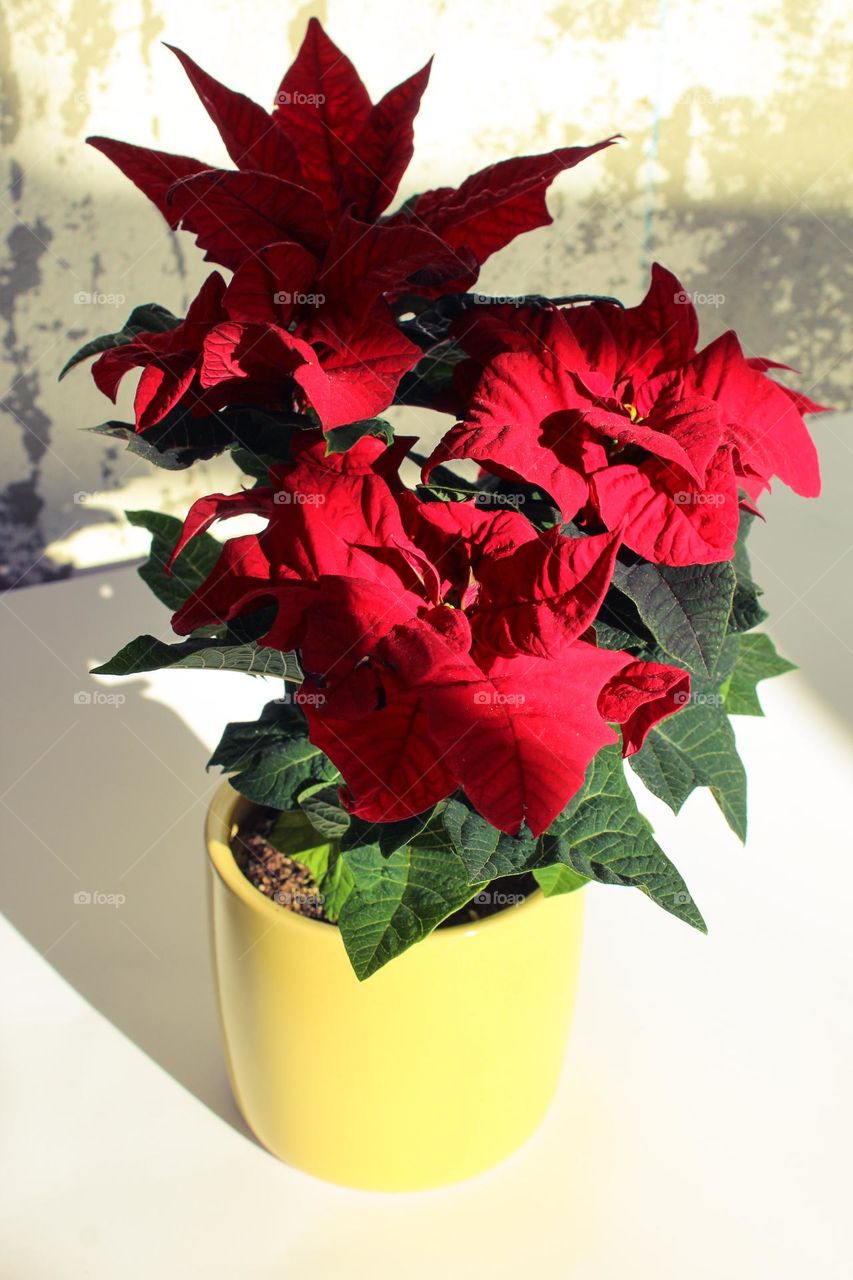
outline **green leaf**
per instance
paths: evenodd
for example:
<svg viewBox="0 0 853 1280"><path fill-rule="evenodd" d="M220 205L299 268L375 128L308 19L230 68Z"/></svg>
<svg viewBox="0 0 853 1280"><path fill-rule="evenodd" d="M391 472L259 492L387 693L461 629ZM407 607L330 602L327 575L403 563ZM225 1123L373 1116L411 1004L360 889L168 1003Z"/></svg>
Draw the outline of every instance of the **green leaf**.
<svg viewBox="0 0 853 1280"><path fill-rule="evenodd" d="M394 441L394 430L390 423L380 417L375 419L361 420L330 430L326 433L327 455L345 453L361 439L368 435L382 438L388 446Z"/></svg>
<svg viewBox="0 0 853 1280"><path fill-rule="evenodd" d="M722 695L706 694L707 701L697 702L692 692L690 702L678 713L657 726L649 734L641 751L630 757L629 763L647 787L677 814L693 790L701 785L709 787L729 825L741 840L745 840L747 825L747 791L745 770L738 754L733 730L722 704Z"/></svg>
<svg viewBox="0 0 853 1280"><path fill-rule="evenodd" d="M169 470L182 470L201 460L208 460L230 447L241 470L266 482L269 468L278 462L289 460L291 435L307 424L307 419L292 415L274 413L251 406L235 405L200 417L192 415L192 406L178 404L159 422L142 433L137 433L132 423L110 421L89 430L126 444L127 451L161 468Z"/></svg>
<svg viewBox="0 0 853 1280"><path fill-rule="evenodd" d="M351 870L339 849L335 848L332 852L327 871L320 886L320 891L323 897L323 905L326 916L330 921L335 922L339 919L343 907L354 887L354 878Z"/></svg>
<svg viewBox="0 0 853 1280"><path fill-rule="evenodd" d="M377 845L384 856L389 856L401 847L411 842L428 824L434 811L430 811L417 816L392 822L379 823L366 821L357 817L351 816L349 829L341 836L341 846L344 850L357 848L366 845Z"/></svg>
<svg viewBox="0 0 853 1280"><path fill-rule="evenodd" d="M618 590L610 587L594 622L594 628L598 644L608 649L625 650L636 655L649 653L656 650L654 638L642 622L635 604ZM672 662L671 657L659 650L663 662Z"/></svg>
<svg viewBox="0 0 853 1280"><path fill-rule="evenodd" d="M603 883L637 887L667 911L704 932L706 926L680 874L656 843L650 824L640 813L626 780L618 746L599 751L588 770L584 786L541 838L545 865L562 864L580 876Z"/></svg>
<svg viewBox="0 0 853 1280"><path fill-rule="evenodd" d="M346 832L350 825L350 817L339 801L336 789L325 784L317 784L300 792L297 801L301 810L306 814L312 825L320 835L330 840L337 840Z"/></svg>
<svg viewBox="0 0 853 1280"><path fill-rule="evenodd" d="M317 832L306 816L299 810L287 810L278 815L270 829L267 838L270 844L286 856L298 862L308 870L318 886L327 872L332 845L332 841L322 841L317 844Z"/></svg>
<svg viewBox="0 0 853 1280"><path fill-rule="evenodd" d="M563 863L535 869L533 873L543 893L547 897L573 892L589 883L589 878L581 875Z"/></svg>
<svg viewBox="0 0 853 1280"><path fill-rule="evenodd" d="M735 585L735 574L729 562L697 566L679 567L656 565L639 560L630 565L618 560L614 572L614 585L635 604L642 622L665 653L692 672L704 676L713 676L726 633Z"/></svg>
<svg viewBox="0 0 853 1280"><path fill-rule="evenodd" d="M446 395L452 390L455 366L466 357L464 351L453 343L444 343L423 356L411 371L403 375L394 397L394 403L429 408L438 407ZM407 336L417 339L416 334L408 332Z"/></svg>
<svg viewBox="0 0 853 1280"><path fill-rule="evenodd" d="M352 887L352 875L342 857L336 839L317 842L317 830L301 811L286 811L279 815L271 829L268 838L272 845L307 869L315 884L322 901L324 915L332 922L337 920L342 906Z"/></svg>
<svg viewBox="0 0 853 1280"><path fill-rule="evenodd" d="M195 537L182 552L176 561L170 576L166 574L165 567L181 533L183 522L179 519L157 511L126 511L127 520L133 525L148 530L153 536L148 560L138 570L140 577L169 609L175 611L197 590L211 573L223 546L208 533Z"/></svg>
<svg viewBox="0 0 853 1280"><path fill-rule="evenodd" d="M449 845L438 847L403 846L386 858L378 845L366 845L345 851L343 857L352 875L353 884L340 913L339 923L344 943L355 973L361 981L426 936L441 922L473 898L484 886L470 884L464 861Z"/></svg>
<svg viewBox="0 0 853 1280"><path fill-rule="evenodd" d="M155 303L147 303L134 308L121 330L93 338L81 347L66 363L59 375L58 380L62 380L69 371L84 360L130 342L141 332L164 332L174 328L181 323L180 318L175 316L165 308Z"/></svg>
<svg viewBox="0 0 853 1280"><path fill-rule="evenodd" d="M765 620L768 615L759 602L763 590L752 581L751 567L746 546L746 540L754 518L752 513L742 509L740 515L739 531L732 563L736 581L729 621L729 630L737 632L745 632Z"/></svg>
<svg viewBox="0 0 853 1280"><path fill-rule="evenodd" d="M270 676L296 682L301 681L302 675L293 655L252 643L237 645L217 642L208 638L197 639L193 638L177 644L168 644L150 635L143 635L131 641L106 663L92 670L92 674L116 676L128 676L166 668L238 671L253 675Z"/></svg>
<svg viewBox="0 0 853 1280"><path fill-rule="evenodd" d="M312 783L331 783L339 776L336 769L321 750L309 742L303 714L294 705L284 702L275 702L267 705L258 721L232 723L227 726L221 740L209 762L208 767L219 766L234 775L228 780L238 792L253 802L282 810L293 809L300 793Z"/></svg>
<svg viewBox="0 0 853 1280"><path fill-rule="evenodd" d="M445 841L464 862L470 883L478 883L528 870L540 863L542 858L538 841L528 833L514 838L497 830L464 800L452 798L437 809L431 821L415 841L440 844Z"/></svg>
<svg viewBox="0 0 853 1280"><path fill-rule="evenodd" d="M769 636L763 633L740 635L736 661L724 689L724 705L728 714L750 715L757 716L763 715L756 688L759 681L797 669L795 665L780 656L777 652Z"/></svg>

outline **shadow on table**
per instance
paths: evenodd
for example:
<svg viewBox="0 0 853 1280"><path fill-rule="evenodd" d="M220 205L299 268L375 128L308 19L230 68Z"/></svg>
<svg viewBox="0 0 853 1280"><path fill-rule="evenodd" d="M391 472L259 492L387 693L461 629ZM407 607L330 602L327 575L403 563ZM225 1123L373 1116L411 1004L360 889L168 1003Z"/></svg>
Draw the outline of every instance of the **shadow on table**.
<svg viewBox="0 0 853 1280"><path fill-rule="evenodd" d="M121 638L135 634L133 613L141 613L134 575L117 574L113 598L100 602L95 579L84 589L78 581L34 588L16 597L1 616L10 670L39 673L37 687L23 676L5 698L4 790L0 803L5 855L0 873L0 905L14 926L83 997L180 1083L237 1130L251 1137L230 1094L221 1048L208 934L207 871L202 835L206 804L219 779L204 773L209 752L175 712L145 696L146 678L107 687L86 675L94 656L107 652L104 629L115 631L121 618ZM184 679L201 679L214 698L218 692L208 673L186 672ZM136 619L139 632L152 622L149 614ZM46 637L50 652L36 639Z"/></svg>

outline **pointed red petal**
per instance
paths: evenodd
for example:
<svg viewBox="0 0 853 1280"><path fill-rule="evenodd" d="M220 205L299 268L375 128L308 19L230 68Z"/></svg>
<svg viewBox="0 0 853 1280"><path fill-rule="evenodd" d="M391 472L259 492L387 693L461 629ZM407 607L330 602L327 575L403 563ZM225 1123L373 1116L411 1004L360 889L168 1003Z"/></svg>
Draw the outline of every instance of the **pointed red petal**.
<svg viewBox="0 0 853 1280"><path fill-rule="evenodd" d="M352 162L353 147L369 116L372 102L352 63L331 41L316 18L312 18L296 59L282 81L276 97L274 120L298 153L303 184L319 196L327 213L337 214L341 207L342 174Z"/></svg>
<svg viewBox="0 0 853 1280"><path fill-rule="evenodd" d="M795 396L763 373L748 365L734 331L728 331L715 340L691 361L686 374L699 393L715 400L728 427L728 438L738 451L742 463L767 483L775 475L801 496L817 496L820 491L820 471L816 449L803 420Z"/></svg>
<svg viewBox="0 0 853 1280"><path fill-rule="evenodd" d="M191 507L185 519L181 534L167 562L166 571L170 571L176 559L192 539L205 532L216 520L242 514L270 515L271 495L268 489L255 489L230 495L214 494L198 499Z"/></svg>
<svg viewBox="0 0 853 1280"><path fill-rule="evenodd" d="M166 45L177 57L221 136L229 155L239 169L260 171L291 181L299 182L301 177L294 147L264 109L244 95L230 89L203 70L183 51L167 43Z"/></svg>
<svg viewBox="0 0 853 1280"><path fill-rule="evenodd" d="M551 223L545 197L550 184L559 173L572 167L617 140L611 138L587 147L562 148L545 154L510 159L490 166L469 177L458 189L442 188L426 192L417 198L409 215L414 221L431 229L456 248L469 248L481 263L520 234Z"/></svg>
<svg viewBox="0 0 853 1280"><path fill-rule="evenodd" d="M597 697L604 683L624 661L624 656L577 641L556 660L519 655L494 659L485 671L424 634L428 629L411 627L406 638L400 628L382 644L394 645L394 659L411 692L423 690L428 705L430 733L440 754L477 810L499 830L516 835L524 822L536 836L546 829L582 784L588 764L600 747L615 740L612 731L597 710Z"/></svg>
<svg viewBox="0 0 853 1280"><path fill-rule="evenodd" d="M405 287L408 280L424 269L429 269L432 278L454 275L457 267L457 256L440 239L429 232L413 226L366 225L345 213L338 222L323 264L316 277L316 289L325 300L318 314L315 336L334 342L335 338L345 338L361 324L382 294Z"/></svg>
<svg viewBox="0 0 853 1280"><path fill-rule="evenodd" d="M302 187L265 174L216 170L207 170L176 182L168 193L168 202L180 210L178 224L194 234L207 259L235 270L252 254L275 242L294 240L314 252L320 252L328 239L329 232L322 208L316 196Z"/></svg>
<svg viewBox="0 0 853 1280"><path fill-rule="evenodd" d="M393 198L413 155L414 139L413 123L429 79L431 60L421 70L391 90L372 108L363 128L354 145L355 159L346 176L346 197L352 201L357 215L366 221L373 221L385 210Z"/></svg>
<svg viewBox="0 0 853 1280"><path fill-rule="evenodd" d="M225 294L224 305L231 319L239 322L280 324L286 328L299 306L299 298L313 292L312 287L319 265L319 260L295 242L283 242L270 245L245 261L234 276Z"/></svg>
<svg viewBox="0 0 853 1280"><path fill-rule="evenodd" d="M189 157L173 154L93 135L85 141L113 162L155 205L173 229L177 228L186 209L191 201L189 195L184 199L177 197L167 201L167 194L175 183L183 179L209 170L211 166Z"/></svg>
<svg viewBox="0 0 853 1280"><path fill-rule="evenodd" d="M253 596L268 592L270 587L271 568L255 534L231 539L225 543L212 571L200 588L193 592L172 618L172 626L177 635L188 635L202 626L220 625L243 612ZM176 569L176 575L180 580L180 569Z"/></svg>

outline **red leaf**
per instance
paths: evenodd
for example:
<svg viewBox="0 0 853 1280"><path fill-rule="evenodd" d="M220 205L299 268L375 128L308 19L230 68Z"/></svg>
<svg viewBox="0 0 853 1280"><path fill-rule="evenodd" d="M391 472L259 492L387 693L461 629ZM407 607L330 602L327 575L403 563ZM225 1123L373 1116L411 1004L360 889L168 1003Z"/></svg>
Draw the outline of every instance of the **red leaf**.
<svg viewBox="0 0 853 1280"><path fill-rule="evenodd" d="M358 216L366 221L375 221L394 198L400 182L412 158L414 146L413 123L429 79L432 59L421 70L391 90L373 107L354 146L355 154L345 176L346 195L353 203Z"/></svg>
<svg viewBox="0 0 853 1280"><path fill-rule="evenodd" d="M336 349L329 347L320 354L318 363L307 363L295 371L294 376L326 430L372 417L386 409L392 399L402 375L415 365L421 357L421 349L407 339L390 319L386 310L381 306L358 333L352 335Z"/></svg>
<svg viewBox="0 0 853 1280"><path fill-rule="evenodd" d="M563 148L540 155L513 158L485 168L466 179L459 188L441 188L419 195L407 217L437 233L451 246L470 249L481 263L520 234L551 223L545 199L546 192L556 175L617 141L611 138L588 147Z"/></svg>
<svg viewBox="0 0 853 1280"><path fill-rule="evenodd" d="M177 181L210 170L211 166L194 159L93 135L85 140L109 159L153 202L172 228L176 229L194 198L188 193L175 195L167 201L167 194Z"/></svg>
<svg viewBox="0 0 853 1280"><path fill-rule="evenodd" d="M727 560L732 557L738 528L737 486L729 450L722 447L711 461L703 487L695 486L676 470L653 458L640 464L612 466L596 473L590 480L591 497L605 525L610 528L621 527L625 545L652 562L674 565L695 565Z"/></svg>
<svg viewBox="0 0 853 1280"><path fill-rule="evenodd" d="M477 645L506 656L521 652L541 657L556 656L591 625L609 586L620 539L618 532L583 538L566 538L556 530L526 540L504 555L489 555L487 544L477 572L483 589L474 614Z"/></svg>
<svg viewBox="0 0 853 1280"><path fill-rule="evenodd" d="M727 331L691 360L685 379L701 394L717 401L727 430L727 438L737 449L741 462L767 483L775 475L801 496L812 497L820 493L820 471L816 449L804 422L795 396L758 370L748 366L735 332Z"/></svg>
<svg viewBox="0 0 853 1280"><path fill-rule="evenodd" d="M167 562L166 571L170 572L175 561L190 541L204 532L217 520L243 514L270 515L271 497L269 490L257 489L231 495L215 494L204 497L195 501L186 516L181 534Z"/></svg>
<svg viewBox="0 0 853 1280"><path fill-rule="evenodd" d="M268 246L244 262L234 276L225 294L224 305L230 318L240 322L277 324L286 328L299 308L299 296L311 293L320 261L299 245L292 242L282 242Z"/></svg>
<svg viewBox="0 0 853 1280"><path fill-rule="evenodd" d="M272 570L255 534L230 539L225 544L211 573L202 586L192 594L172 617L172 628L178 635L188 635L200 627L220 625L239 615L253 598L269 593Z"/></svg>
<svg viewBox="0 0 853 1280"><path fill-rule="evenodd" d="M438 752L478 811L497 828L515 836L525 822L536 836L546 829L581 785L589 762L600 747L615 740L612 731L599 714L596 703L600 689L624 662L625 656L578 641L557 658L536 658L525 655L494 658L485 670L447 644L433 629L418 621L408 626L395 628L377 649L394 667L401 690L422 694L427 702L429 731Z"/></svg>
<svg viewBox="0 0 853 1280"><path fill-rule="evenodd" d="M328 239L329 231L322 208L316 196L301 186L261 173L209 170L178 181L169 189L168 202L180 212L175 224L193 233L207 260L218 262L235 271L248 257L274 242L294 240L313 252L321 252Z"/></svg>
<svg viewBox="0 0 853 1280"><path fill-rule="evenodd" d="M629 756L640 750L649 731L663 719L680 710L690 700L690 674L678 668L662 664L647 662L630 662L604 686L598 700L599 711L606 720L621 723L623 731L623 756Z"/></svg>
<svg viewBox="0 0 853 1280"><path fill-rule="evenodd" d="M421 696L401 694L390 701L385 707L362 719L336 719L322 714L322 707L306 706L310 740L328 755L348 783L344 797L351 812L367 821L390 822L424 812L456 790L456 780L436 751L428 730L425 702Z"/></svg>
<svg viewBox="0 0 853 1280"><path fill-rule="evenodd" d="M311 18L304 40L296 59L282 81L276 99L274 120L297 151L304 185L319 196L327 213L335 216L341 209L342 174L351 161L353 147L371 112L371 100L352 63L331 41L316 18Z"/></svg>
<svg viewBox="0 0 853 1280"><path fill-rule="evenodd" d="M294 147L265 110L247 97L230 89L205 72L183 51L167 43L166 45L177 57L221 136L229 155L239 169L259 171L292 181L300 181L300 170Z"/></svg>
<svg viewBox="0 0 853 1280"><path fill-rule="evenodd" d="M380 225L367 226L345 213L338 222L323 264L316 277L316 288L326 301L317 316L316 336L329 341L348 338L349 333L360 326L383 293L404 287L408 279L426 267L435 277L443 270L446 276L452 275L457 265L456 255L434 235L417 227Z"/></svg>

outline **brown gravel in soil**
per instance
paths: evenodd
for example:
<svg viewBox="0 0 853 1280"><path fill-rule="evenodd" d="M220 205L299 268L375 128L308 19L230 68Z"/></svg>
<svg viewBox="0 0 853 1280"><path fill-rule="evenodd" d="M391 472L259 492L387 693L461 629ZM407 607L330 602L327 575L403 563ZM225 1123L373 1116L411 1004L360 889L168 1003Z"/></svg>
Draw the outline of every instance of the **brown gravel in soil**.
<svg viewBox="0 0 853 1280"><path fill-rule="evenodd" d="M238 866L249 881L265 895L296 913L318 919L325 919L324 913L317 886L306 868L280 852L260 834L238 832L232 837L231 848Z"/></svg>
<svg viewBox="0 0 853 1280"><path fill-rule="evenodd" d="M255 808L248 813L231 839L231 848L238 866L249 881L268 897L296 913L327 922L317 886L307 869L275 848L265 837L278 815L274 810ZM498 880L437 927L471 924L518 904L538 888L535 878L530 873Z"/></svg>

